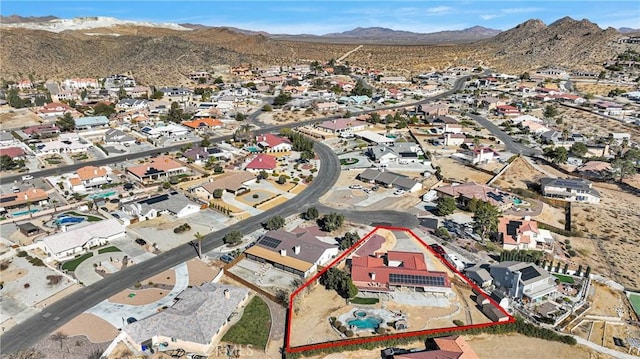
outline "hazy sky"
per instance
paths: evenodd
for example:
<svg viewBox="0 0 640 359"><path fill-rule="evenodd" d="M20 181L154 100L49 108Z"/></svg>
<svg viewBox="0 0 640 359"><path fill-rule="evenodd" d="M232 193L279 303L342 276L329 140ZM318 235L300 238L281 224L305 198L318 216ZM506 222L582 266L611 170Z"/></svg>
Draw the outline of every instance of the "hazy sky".
<svg viewBox="0 0 640 359"><path fill-rule="evenodd" d="M164 1L160 0L138 1L113 0L109 1L58 1L54 0L42 1L1 1L0 13L5 16L16 14L23 16L38 16L53 15L63 18L87 16L107 16L123 19L158 22L193 23L215 26L232 26L251 30L295 34L305 33L316 34L345 31L358 27L381 27L418 32L432 32L446 30L458 30L476 25L505 30L531 18L541 19L548 24L564 16L569 16L578 20L586 18L605 28L609 26L640 28L640 0L618 1L589 1L579 0L552 1L548 0L528 1L513 0L509 1L344 1L244 1L240 0L232 1Z"/></svg>

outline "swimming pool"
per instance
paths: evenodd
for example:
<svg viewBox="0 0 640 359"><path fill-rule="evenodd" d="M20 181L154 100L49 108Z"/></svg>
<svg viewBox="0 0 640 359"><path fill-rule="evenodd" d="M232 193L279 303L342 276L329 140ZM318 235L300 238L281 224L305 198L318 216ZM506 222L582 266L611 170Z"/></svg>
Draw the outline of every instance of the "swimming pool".
<svg viewBox="0 0 640 359"><path fill-rule="evenodd" d="M16 212L11 215L14 216L20 216L32 213L35 213L39 211L39 209L31 209L31 210Z"/></svg>
<svg viewBox="0 0 640 359"><path fill-rule="evenodd" d="M364 318L360 318L347 321L348 326L354 326L359 329L369 329L373 330L377 329L382 321L381 319L370 317L366 317Z"/></svg>
<svg viewBox="0 0 640 359"><path fill-rule="evenodd" d="M515 205L519 205L522 204L523 201L522 200L518 198L515 198L512 200Z"/></svg>
<svg viewBox="0 0 640 359"><path fill-rule="evenodd" d="M95 194L88 196L88 198L93 199L97 199L106 198L114 195L117 193L114 191L111 191L107 192L99 194Z"/></svg>
<svg viewBox="0 0 640 359"><path fill-rule="evenodd" d="M56 224L61 225L75 224L83 222L87 218L81 217L66 216L62 216L58 218L55 221Z"/></svg>
<svg viewBox="0 0 640 359"><path fill-rule="evenodd" d="M258 147L254 146L248 146L247 149L249 152L253 152L253 153L257 152L261 152L261 151Z"/></svg>

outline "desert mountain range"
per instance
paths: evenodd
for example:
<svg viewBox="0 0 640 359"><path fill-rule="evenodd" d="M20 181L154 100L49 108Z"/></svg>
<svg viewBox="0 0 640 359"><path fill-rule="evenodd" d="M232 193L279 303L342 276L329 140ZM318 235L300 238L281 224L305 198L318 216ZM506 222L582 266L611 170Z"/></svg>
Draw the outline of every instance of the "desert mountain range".
<svg viewBox="0 0 640 359"><path fill-rule="evenodd" d="M312 40L306 35L274 35L229 28L196 26L191 24L166 24L162 26L113 21L108 26L55 32L19 27L24 20L13 18L12 27L8 27L4 16L0 21L3 25L0 29L0 61L3 65L0 74L4 79L19 79L32 72L37 78L62 78L70 76L102 76L113 73L131 73L143 82L158 85L169 85L185 79L183 74L200 69L212 69L218 65L251 64L255 66L271 64L288 64L336 59L361 44L365 45L346 59L352 63L379 68L404 75L453 65L486 66L509 72L527 71L543 66L555 66L596 71L600 69L602 63L631 45L616 42L623 35L614 28L602 29L588 20L579 21L566 17L547 25L539 20L530 20L504 32L477 27L464 30L436 33L440 38L451 39L445 44L441 41L432 41L433 44L407 46L412 38L423 39L434 34L422 34L379 28L357 29L342 33L317 36ZM467 38L467 43L457 43L461 33L472 34L476 39ZM375 43L371 42L373 38L383 39ZM85 26L74 21L76 27ZM63 20L53 19L57 24Z"/></svg>

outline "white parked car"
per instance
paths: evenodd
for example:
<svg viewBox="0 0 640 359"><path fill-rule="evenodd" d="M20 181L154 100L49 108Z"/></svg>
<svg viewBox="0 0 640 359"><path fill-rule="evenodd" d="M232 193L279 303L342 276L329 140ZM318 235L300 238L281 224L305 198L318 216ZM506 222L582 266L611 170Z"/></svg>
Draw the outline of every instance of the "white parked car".
<svg viewBox="0 0 640 359"><path fill-rule="evenodd" d="M362 186L357 184L353 184L355 185L350 185L349 188L352 189L362 189Z"/></svg>
<svg viewBox="0 0 640 359"><path fill-rule="evenodd" d="M30 180L34 178L32 175L23 175L22 178L23 182L24 181Z"/></svg>
<svg viewBox="0 0 640 359"><path fill-rule="evenodd" d="M397 189L394 193L394 195L401 195L405 193L405 190L399 189Z"/></svg>

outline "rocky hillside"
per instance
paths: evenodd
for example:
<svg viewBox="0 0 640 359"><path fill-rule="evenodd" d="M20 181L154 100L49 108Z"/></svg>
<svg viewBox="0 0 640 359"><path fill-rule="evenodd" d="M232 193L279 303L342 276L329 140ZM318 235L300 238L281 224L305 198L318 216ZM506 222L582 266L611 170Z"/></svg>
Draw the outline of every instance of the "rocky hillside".
<svg viewBox="0 0 640 359"><path fill-rule="evenodd" d="M621 35L617 30L610 28L604 30L588 20L579 21L566 17L547 26L541 20L529 20L488 40L480 41L479 45L488 47L489 53L488 62L501 67L513 65L518 68L526 69L544 66L562 66L570 68L599 69L602 63L610 58L623 47L615 42Z"/></svg>
<svg viewBox="0 0 640 359"><path fill-rule="evenodd" d="M21 79L32 73L38 78L60 79L71 76L102 76L113 73L131 73L143 82L156 85L176 84L185 79L184 74L197 69L212 69L218 65L233 65L250 63L254 65L277 64L289 64L334 59L353 49L356 45L277 40L261 35L247 35L223 28L208 28L186 31L140 26L113 26L99 29L54 32L14 28L0 28L0 77L7 79ZM547 26L540 21L531 20L487 40L465 45L401 46L366 45L348 57L350 63L386 69L406 74L454 65L489 66L505 71L524 71L547 65L565 66L569 68L593 69L622 49L614 40L621 35L614 29L603 30L586 20L580 21L565 18Z"/></svg>

